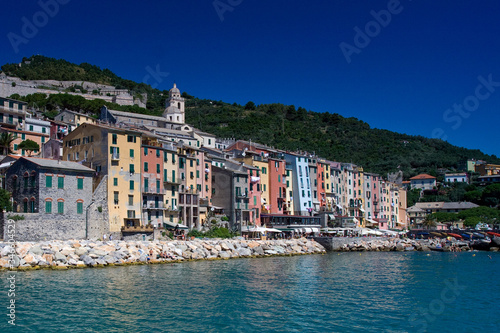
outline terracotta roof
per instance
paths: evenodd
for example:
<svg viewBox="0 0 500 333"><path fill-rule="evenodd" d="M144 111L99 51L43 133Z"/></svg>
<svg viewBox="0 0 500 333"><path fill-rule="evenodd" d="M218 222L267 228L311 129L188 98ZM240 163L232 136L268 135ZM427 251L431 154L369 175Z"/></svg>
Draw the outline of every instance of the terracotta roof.
<svg viewBox="0 0 500 333"><path fill-rule="evenodd" d="M411 178L410 179L410 180L414 180L429 179L435 179L437 178L427 174L421 174L416 176L415 176Z"/></svg>

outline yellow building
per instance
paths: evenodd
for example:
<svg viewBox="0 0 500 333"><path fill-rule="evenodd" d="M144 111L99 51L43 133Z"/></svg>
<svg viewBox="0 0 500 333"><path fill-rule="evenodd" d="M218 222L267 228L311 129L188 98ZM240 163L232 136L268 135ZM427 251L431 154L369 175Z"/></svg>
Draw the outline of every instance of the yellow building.
<svg viewBox="0 0 500 333"><path fill-rule="evenodd" d="M199 216L199 193L197 189L197 149L191 146L186 146L181 142L177 143L178 167L180 180L179 195L179 222L186 225L190 229L201 229L201 222Z"/></svg>
<svg viewBox="0 0 500 333"><path fill-rule="evenodd" d="M107 126L83 123L63 139L63 158L66 160L80 162L96 171L93 186L94 190L102 180L107 179L107 189L109 225L109 232L118 232L124 227L138 226L142 225L141 218L141 133L136 131Z"/></svg>
<svg viewBox="0 0 500 333"><path fill-rule="evenodd" d="M164 222L172 226L178 224L179 220L179 188L182 182L181 182L178 169L178 163L177 148L172 143L164 144L163 145L164 150L163 173L163 177L165 193L164 198L166 206Z"/></svg>

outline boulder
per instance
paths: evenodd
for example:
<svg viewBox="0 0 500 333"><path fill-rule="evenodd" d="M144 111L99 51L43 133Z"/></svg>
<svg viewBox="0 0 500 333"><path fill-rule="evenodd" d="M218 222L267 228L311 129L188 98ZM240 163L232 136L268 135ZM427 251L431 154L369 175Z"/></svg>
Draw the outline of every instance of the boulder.
<svg viewBox="0 0 500 333"><path fill-rule="evenodd" d="M251 254L252 254L250 249L241 247L237 251L240 257L241 256L251 256Z"/></svg>
<svg viewBox="0 0 500 333"><path fill-rule="evenodd" d="M54 256L54 257L56 261L65 262L66 260L66 256L59 252L56 252Z"/></svg>
<svg viewBox="0 0 500 333"><path fill-rule="evenodd" d="M32 254L28 253L29 254L26 254L24 258L23 258L26 263L30 265L36 265L38 261L35 258Z"/></svg>
<svg viewBox="0 0 500 333"><path fill-rule="evenodd" d="M219 256L224 259L226 259L230 258L230 254L228 252L224 251L223 251L219 253Z"/></svg>
<svg viewBox="0 0 500 333"><path fill-rule="evenodd" d="M39 256L43 254L43 250L39 247L41 246L36 245L32 247L31 247L29 251L31 253L35 255L38 255Z"/></svg>
<svg viewBox="0 0 500 333"><path fill-rule="evenodd" d="M75 253L76 255L81 256L88 253L88 250L86 248L82 247L78 247L77 249L76 247Z"/></svg>
<svg viewBox="0 0 500 333"><path fill-rule="evenodd" d="M53 255L51 254L44 253L42 256L43 260L49 264L49 265L52 264L52 263L54 259L53 260Z"/></svg>
<svg viewBox="0 0 500 333"><path fill-rule="evenodd" d="M264 251L261 245L258 246L254 248L254 253L258 255L264 255Z"/></svg>
<svg viewBox="0 0 500 333"><path fill-rule="evenodd" d="M6 257L11 253L15 253L15 249L12 246L8 245L6 246L2 249L1 254L2 257Z"/></svg>
<svg viewBox="0 0 500 333"><path fill-rule="evenodd" d="M230 248L227 243L223 242L221 242L220 245L221 249L225 251L231 250L230 249Z"/></svg>

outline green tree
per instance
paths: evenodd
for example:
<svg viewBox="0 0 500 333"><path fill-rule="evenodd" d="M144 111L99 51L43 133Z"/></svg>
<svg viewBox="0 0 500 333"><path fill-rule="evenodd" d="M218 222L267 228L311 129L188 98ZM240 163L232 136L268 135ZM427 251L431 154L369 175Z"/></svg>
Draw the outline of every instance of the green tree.
<svg viewBox="0 0 500 333"><path fill-rule="evenodd" d="M254 102L250 101L248 102L247 102L244 108L246 109L244 110L255 110L256 108L256 106Z"/></svg>
<svg viewBox="0 0 500 333"><path fill-rule="evenodd" d="M6 155L11 154L13 153L12 148L12 143L15 139L12 133L4 132L3 131L0 135L0 154L2 155Z"/></svg>
<svg viewBox="0 0 500 333"><path fill-rule="evenodd" d="M11 197L11 193L4 189L0 189L0 209L2 209L5 211L12 211L12 205L10 199Z"/></svg>
<svg viewBox="0 0 500 333"><path fill-rule="evenodd" d="M23 141L18 145L18 149L24 150L27 151L29 157L30 156L31 156L33 152L34 151L38 151L40 148L39 144L32 140L28 139L24 141Z"/></svg>

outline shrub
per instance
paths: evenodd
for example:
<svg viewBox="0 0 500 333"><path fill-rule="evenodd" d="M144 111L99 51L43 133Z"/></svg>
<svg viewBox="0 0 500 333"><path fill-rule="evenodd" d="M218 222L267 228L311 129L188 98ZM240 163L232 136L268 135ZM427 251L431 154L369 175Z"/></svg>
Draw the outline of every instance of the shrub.
<svg viewBox="0 0 500 333"><path fill-rule="evenodd" d="M9 215L8 214L7 219L15 220L13 221L25 220L25 216L19 215Z"/></svg>

